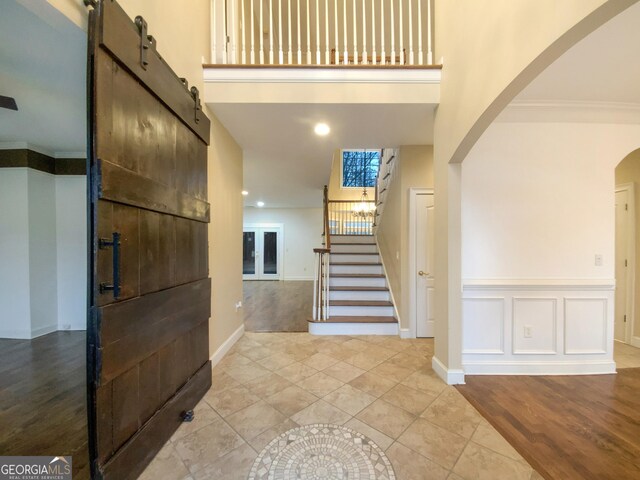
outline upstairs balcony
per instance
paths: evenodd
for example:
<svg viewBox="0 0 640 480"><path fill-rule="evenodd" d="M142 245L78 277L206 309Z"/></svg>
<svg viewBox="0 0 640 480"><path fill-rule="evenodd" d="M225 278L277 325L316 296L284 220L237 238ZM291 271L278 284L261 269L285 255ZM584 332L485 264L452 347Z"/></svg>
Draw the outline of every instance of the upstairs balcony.
<svg viewBox="0 0 640 480"><path fill-rule="evenodd" d="M211 60L214 65L336 67L342 66L387 67L433 67L433 0L211 0L212 44Z"/></svg>

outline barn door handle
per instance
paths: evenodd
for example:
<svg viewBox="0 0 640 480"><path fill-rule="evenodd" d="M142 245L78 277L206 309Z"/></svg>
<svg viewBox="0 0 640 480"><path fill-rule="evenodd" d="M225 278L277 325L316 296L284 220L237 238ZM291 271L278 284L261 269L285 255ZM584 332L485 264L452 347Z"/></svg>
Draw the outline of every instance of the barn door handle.
<svg viewBox="0 0 640 480"><path fill-rule="evenodd" d="M113 232L111 240L103 238L99 239L98 245L100 249L113 248L113 254L112 258L113 264L113 283L110 284L105 282L100 283L99 288L101 295L108 291L113 291L113 296L117 299L120 295L120 238L121 234L118 232Z"/></svg>

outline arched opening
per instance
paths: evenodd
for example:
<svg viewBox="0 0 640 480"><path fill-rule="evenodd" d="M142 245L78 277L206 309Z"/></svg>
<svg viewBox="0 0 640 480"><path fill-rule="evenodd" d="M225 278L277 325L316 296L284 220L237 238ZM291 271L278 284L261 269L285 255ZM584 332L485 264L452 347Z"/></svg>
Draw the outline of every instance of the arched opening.
<svg viewBox="0 0 640 480"><path fill-rule="evenodd" d="M636 234L640 209L640 197L636 190L640 177L640 148L628 154L615 168L615 274L616 282L614 324L614 357L618 368L640 367L640 322L635 319L640 313L640 295L636 295L636 286L640 284L637 278L640 273L638 265L640 258L637 254L640 250L637 243L640 239Z"/></svg>

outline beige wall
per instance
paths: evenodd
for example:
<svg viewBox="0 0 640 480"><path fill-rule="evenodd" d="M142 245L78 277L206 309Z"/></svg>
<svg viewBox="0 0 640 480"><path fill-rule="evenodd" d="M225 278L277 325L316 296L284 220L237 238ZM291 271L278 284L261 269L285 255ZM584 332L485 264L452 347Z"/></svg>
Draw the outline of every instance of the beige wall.
<svg viewBox="0 0 640 480"><path fill-rule="evenodd" d="M235 303L242 300L242 239L243 205L242 192L243 171L242 150L224 127L210 111L209 115L212 120L211 143L209 150L208 190L211 207L211 222L209 226L209 271L212 281L212 317L210 321L210 354L214 353L243 323L243 310L236 311Z"/></svg>
<svg viewBox="0 0 640 480"><path fill-rule="evenodd" d="M499 113L524 87L557 58L578 41L637 0L524 0L516 2L511 0L457 0L436 0L435 9L436 61L443 61L441 96L434 127L434 166L437 203L435 226L437 232L435 256L435 306L436 328L435 359L442 367L462 374L461 283L461 167L455 162L461 162L478 139Z"/></svg>
<svg viewBox="0 0 640 480"><path fill-rule="evenodd" d="M433 188L433 146L404 146L399 148L398 161L391 185L385 199L385 208L376 235L388 277L389 284L396 304L401 328L409 328L409 282L413 281L413 275L409 265L409 197L408 193L410 188Z"/></svg>
<svg viewBox="0 0 640 480"><path fill-rule="evenodd" d="M635 188L635 201L636 229L640 222L640 192L638 189L640 185L640 148L627 156L618 164L615 170L615 181L616 185L628 183L633 183ZM635 249L636 253L635 258L635 286L640 285L640 236L636 231L635 238L636 242ZM636 291L634 314L634 327L633 336L640 337L640 297Z"/></svg>

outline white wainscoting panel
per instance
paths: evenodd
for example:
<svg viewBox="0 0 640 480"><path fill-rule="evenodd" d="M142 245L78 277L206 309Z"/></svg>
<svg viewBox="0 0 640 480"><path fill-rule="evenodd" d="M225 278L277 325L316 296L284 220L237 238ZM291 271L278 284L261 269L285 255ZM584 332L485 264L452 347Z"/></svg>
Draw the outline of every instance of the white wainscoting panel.
<svg viewBox="0 0 640 480"><path fill-rule="evenodd" d="M521 279L474 279L465 281L463 288L463 365L465 374L522 374L547 375L615 373L615 365L613 358L613 331L614 280L599 279L595 280Z"/></svg>
<svg viewBox="0 0 640 480"><path fill-rule="evenodd" d="M607 298L564 298L565 309L564 322L564 336L565 354L601 354L607 352Z"/></svg>
<svg viewBox="0 0 640 480"><path fill-rule="evenodd" d="M512 332L513 354L557 354L557 343L557 298L547 297L513 297ZM529 337L524 333L529 330Z"/></svg>
<svg viewBox="0 0 640 480"><path fill-rule="evenodd" d="M504 354L504 330L505 326L504 305L504 298L475 298L463 299L463 318L470 320L463 323L463 354Z"/></svg>

